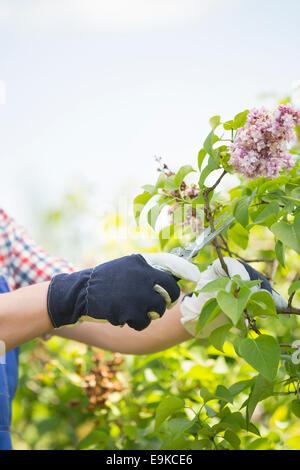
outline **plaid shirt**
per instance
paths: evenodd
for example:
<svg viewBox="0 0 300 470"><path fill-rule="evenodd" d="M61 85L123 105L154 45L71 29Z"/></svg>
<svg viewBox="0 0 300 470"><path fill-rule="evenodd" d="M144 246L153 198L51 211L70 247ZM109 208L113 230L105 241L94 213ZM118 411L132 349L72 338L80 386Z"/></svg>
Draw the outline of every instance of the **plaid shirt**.
<svg viewBox="0 0 300 470"><path fill-rule="evenodd" d="M24 229L19 225L0 208L0 275L4 276L9 286L12 290L32 284L50 280L55 275L63 272L68 273L74 270L72 266L65 260L50 255L31 239Z"/></svg>

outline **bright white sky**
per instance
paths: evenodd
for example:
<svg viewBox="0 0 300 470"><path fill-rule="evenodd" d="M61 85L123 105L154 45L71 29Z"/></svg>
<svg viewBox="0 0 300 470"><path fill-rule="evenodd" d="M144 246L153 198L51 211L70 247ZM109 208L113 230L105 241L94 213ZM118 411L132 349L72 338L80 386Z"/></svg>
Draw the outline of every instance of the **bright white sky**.
<svg viewBox="0 0 300 470"><path fill-rule="evenodd" d="M124 193L138 193L141 185L154 182L157 175L153 155L160 155L175 169L186 163L194 164L203 138L208 133L208 117L220 113L226 120L241 110L261 104L259 93L266 92L289 94L292 81L300 78L299 0L163 0L0 0L0 103L0 139L1 171L0 204L28 227L38 209L52 204L78 179L98 186L97 210L106 207Z"/></svg>

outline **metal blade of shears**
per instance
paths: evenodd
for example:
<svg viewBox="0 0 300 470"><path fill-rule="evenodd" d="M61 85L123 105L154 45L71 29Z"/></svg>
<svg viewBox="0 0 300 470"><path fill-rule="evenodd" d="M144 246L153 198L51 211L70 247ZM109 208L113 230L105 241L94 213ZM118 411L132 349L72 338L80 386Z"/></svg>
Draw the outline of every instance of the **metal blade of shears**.
<svg viewBox="0 0 300 470"><path fill-rule="evenodd" d="M190 254L187 259L190 259L196 256L199 252L202 249L209 243L213 240L222 232L231 225L231 224L235 219L235 217L233 217L228 220L220 227L213 232L211 234L211 229L203 238L202 234L198 237L197 238L194 243L194 247L190 253Z"/></svg>
<svg viewBox="0 0 300 470"><path fill-rule="evenodd" d="M212 233L210 227L206 228L196 239L194 242L190 242L183 248L176 248L171 251L172 253L185 258L185 259L190 260L196 256L199 252L204 247L213 240L223 231L230 226L230 225L235 219L235 217L232 217L225 222L222 226L218 228ZM222 214L213 224L218 225L224 218L226 214Z"/></svg>

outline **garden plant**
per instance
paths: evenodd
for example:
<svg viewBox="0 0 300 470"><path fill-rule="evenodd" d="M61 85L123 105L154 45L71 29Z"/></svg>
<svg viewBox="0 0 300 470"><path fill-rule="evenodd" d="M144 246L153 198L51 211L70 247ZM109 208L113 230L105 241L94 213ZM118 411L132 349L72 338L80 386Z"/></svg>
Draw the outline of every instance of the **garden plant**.
<svg viewBox="0 0 300 470"><path fill-rule="evenodd" d="M232 224L201 251L193 261L202 272L218 257L226 273L225 257L232 257L247 263L262 273L287 300L287 306L277 308L269 291L254 289L261 281L245 281L238 276L221 278L206 285L204 290L215 294L203 307L196 328L198 337L162 352L145 356L124 356L103 352L54 337L49 342L36 341L24 346L21 357L20 385L14 407L13 439L17 448L109 449L208 449L300 449L300 269L300 196L299 135L300 113L287 100L271 110L263 108L240 112L232 120L223 122L220 116L210 118L211 130L201 147L195 166L185 165L175 172L159 158L158 179L154 185L146 185L134 201L134 214L137 221L146 213L153 237L159 220L163 215L169 222L158 234L155 250L169 251L192 241L208 226L213 232L218 225L220 216L234 217ZM213 329L207 338L201 338L201 333L210 322L221 314L226 316L226 323ZM183 292L195 291L196 285L179 280ZM143 249L143 244L124 248L124 252ZM223 183L231 180L232 174L236 183L228 190Z"/></svg>

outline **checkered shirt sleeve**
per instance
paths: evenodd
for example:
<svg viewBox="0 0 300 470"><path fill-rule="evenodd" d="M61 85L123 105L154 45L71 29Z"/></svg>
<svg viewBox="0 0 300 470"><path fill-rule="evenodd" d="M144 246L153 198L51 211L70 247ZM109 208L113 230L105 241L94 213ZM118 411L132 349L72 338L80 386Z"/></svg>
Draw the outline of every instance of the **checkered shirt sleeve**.
<svg viewBox="0 0 300 470"><path fill-rule="evenodd" d="M0 274L4 275L11 289L15 289L29 285L49 280L55 275L61 273L66 273L74 271L73 267L66 261L60 258L52 256L35 243L26 232L14 219L10 217L0 207Z"/></svg>

